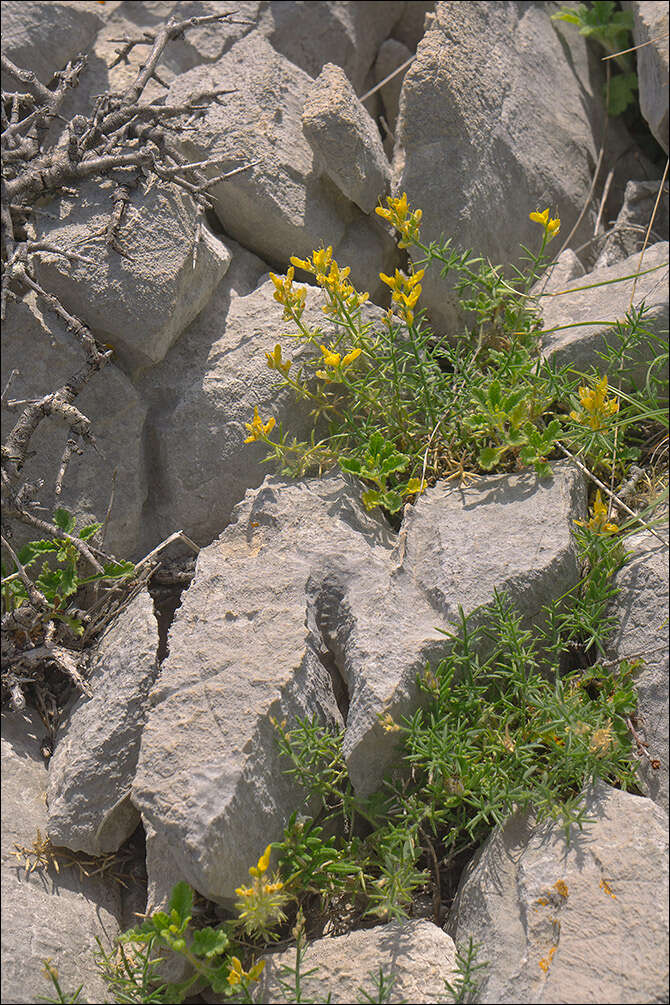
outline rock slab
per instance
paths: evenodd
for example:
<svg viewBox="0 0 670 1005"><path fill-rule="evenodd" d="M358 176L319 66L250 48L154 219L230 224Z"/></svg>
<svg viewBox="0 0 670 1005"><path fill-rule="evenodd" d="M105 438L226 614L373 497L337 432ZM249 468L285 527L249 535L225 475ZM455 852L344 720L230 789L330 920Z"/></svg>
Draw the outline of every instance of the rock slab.
<svg viewBox="0 0 670 1005"><path fill-rule="evenodd" d="M40 742L44 729L36 712L28 718L2 713L2 971L2 1002L30 1005L55 994L53 987L43 974L43 961L49 958L57 969L63 989L71 993L82 983L84 1001L105 1002L108 991L94 963L95 935L108 948L118 933L121 903L118 883L101 876L80 876L78 869L61 866L60 872L36 870L27 875L23 863L12 854L15 844L30 848L37 837L37 829L45 838L47 818L45 799L47 772L40 754Z"/></svg>
<svg viewBox="0 0 670 1005"><path fill-rule="evenodd" d="M139 814L130 801L130 791L135 772L141 735L147 710L148 695L155 678L158 634L151 596L144 590L132 600L98 643L93 672L89 680L92 696L82 696L76 701L59 727L55 750L49 764L48 810L48 830L53 843L96 856L115 851L128 839L139 824Z"/></svg>
<svg viewBox="0 0 670 1005"><path fill-rule="evenodd" d="M170 882L183 878L208 898L225 903L269 840L279 839L289 815L305 799L283 771L270 721L317 715L324 724L345 725L344 752L353 786L363 795L375 791L394 759L394 739L380 725L380 714L398 718L415 710L418 699L417 675L447 652L444 632L458 630L460 604L466 613L484 613L496 589L506 591L528 623L541 617L542 606L574 585L580 576L572 537L572 519L584 513L584 490L579 475L559 464L553 478L541 482L533 475L483 477L477 487L455 492L443 484L432 489L407 513L401 534L395 535L380 515L365 512L360 502L360 487L334 471L324 478L285 483L269 477L236 508L232 525L199 555L195 577L170 628L169 653L152 694L132 797L157 842L171 847L175 870Z"/></svg>
<svg viewBox="0 0 670 1005"><path fill-rule="evenodd" d="M569 846L559 822L534 827L527 816L516 815L489 838L464 875L446 928L459 945L470 937L482 944L478 961L488 963L478 1001L485 1003L660 1003L668 1001L668 819L666 813L648 799L616 790L600 782L588 795L586 808L594 820L581 831L572 826Z"/></svg>

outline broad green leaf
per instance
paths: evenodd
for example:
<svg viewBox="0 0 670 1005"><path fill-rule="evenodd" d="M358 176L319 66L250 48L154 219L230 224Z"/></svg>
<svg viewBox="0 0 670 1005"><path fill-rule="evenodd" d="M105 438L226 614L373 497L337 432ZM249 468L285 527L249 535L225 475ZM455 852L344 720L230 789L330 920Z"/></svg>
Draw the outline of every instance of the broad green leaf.
<svg viewBox="0 0 670 1005"><path fill-rule="evenodd" d="M491 382L488 393L488 401L491 408L495 410L499 408L502 398L501 387L500 382L496 379Z"/></svg>
<svg viewBox="0 0 670 1005"><path fill-rule="evenodd" d="M402 494L392 490L390 490L383 493L381 497L381 503L390 513L394 513L400 510L404 504L404 500Z"/></svg>
<svg viewBox="0 0 670 1005"><path fill-rule="evenodd" d="M362 465L360 460L356 458L339 458L339 464L341 469L347 472L358 475L360 474Z"/></svg>
<svg viewBox="0 0 670 1005"><path fill-rule="evenodd" d="M636 99L634 92L638 89L638 81L636 73L629 73L627 74L619 74L612 77L610 81L609 102L609 114L613 117L619 116L631 105L635 103Z"/></svg>
<svg viewBox="0 0 670 1005"><path fill-rule="evenodd" d="M367 510L371 510L381 502L381 493L376 490L367 490L362 495L362 501Z"/></svg>
<svg viewBox="0 0 670 1005"><path fill-rule="evenodd" d="M189 885L184 881L180 881L173 888L168 907L170 911L175 911L178 917L179 921L183 923L185 919L190 918L192 914L193 904L193 892Z"/></svg>
<svg viewBox="0 0 670 1005"><path fill-rule="evenodd" d="M382 475L387 476L396 471L404 471L409 463L409 457L406 455L398 453L394 453L383 460L380 469Z"/></svg>
<svg viewBox="0 0 670 1005"><path fill-rule="evenodd" d="M216 930L208 927L203 929L194 931L191 951L197 955L209 958L222 954L229 947L229 939L225 932L221 930Z"/></svg>
<svg viewBox="0 0 670 1005"><path fill-rule="evenodd" d="M82 529L79 533L79 538L83 540L87 540L94 536L102 527L102 523L94 523Z"/></svg>
<svg viewBox="0 0 670 1005"><path fill-rule="evenodd" d="M54 513L54 522L59 528L67 533L71 533L76 524L76 518L70 514L66 509L58 508Z"/></svg>
<svg viewBox="0 0 670 1005"><path fill-rule="evenodd" d="M479 454L478 462L484 470L490 470L496 463L500 455L499 449L491 447L483 447Z"/></svg>

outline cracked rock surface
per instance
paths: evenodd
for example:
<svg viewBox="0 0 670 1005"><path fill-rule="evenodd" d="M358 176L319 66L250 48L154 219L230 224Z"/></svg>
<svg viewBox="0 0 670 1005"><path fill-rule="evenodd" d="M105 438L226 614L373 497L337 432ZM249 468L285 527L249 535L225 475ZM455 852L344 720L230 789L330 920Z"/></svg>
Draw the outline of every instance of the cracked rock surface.
<svg viewBox="0 0 670 1005"><path fill-rule="evenodd" d="M573 469L559 464L552 480L540 481L533 475L492 476L461 492L435 486L409 511L399 536L379 517L364 512L357 487L339 474L289 484L268 477L260 488L248 492L226 531L199 555L194 582L184 596L169 634L169 653L151 697L132 798L154 833L167 840L181 875L205 896L222 902L230 898L254 855L258 856L269 840L278 839L301 794L283 773L270 720L317 714L323 722L346 723L344 750L351 779L358 792L368 794L379 785L393 758L393 741L378 722L382 713L398 717L417 707L417 674L446 651L443 632L457 629L459 604L467 614L490 605L494 589L506 590L527 621L537 620L543 605L575 584L579 576L571 530L572 519L584 511L583 484ZM343 683L347 698L337 707L331 673Z"/></svg>
<svg viewBox="0 0 670 1005"><path fill-rule="evenodd" d="M459 945L470 936L482 944L481 959L489 961L478 998L483 1003L642 1003L667 1001L668 965L668 885L667 880L668 816L650 800L599 784L592 789L586 801L587 816L595 818L581 830L572 825L568 845L560 822L535 826L528 816L516 815L488 839L465 873L446 928Z"/></svg>

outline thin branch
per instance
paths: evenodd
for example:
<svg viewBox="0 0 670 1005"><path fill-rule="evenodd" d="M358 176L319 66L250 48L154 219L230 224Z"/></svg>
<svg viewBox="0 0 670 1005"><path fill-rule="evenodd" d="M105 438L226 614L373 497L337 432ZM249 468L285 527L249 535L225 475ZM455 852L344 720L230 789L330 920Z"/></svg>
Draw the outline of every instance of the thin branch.
<svg viewBox="0 0 670 1005"><path fill-rule="evenodd" d="M662 537L648 524L644 521L618 497L599 479L573 454L559 442L555 444L564 455L573 461L580 470L603 491L605 492L610 499L614 499L617 505L663 544L665 548L669 547L668 542Z"/></svg>
<svg viewBox="0 0 670 1005"><path fill-rule="evenodd" d="M0 535L0 539L3 546L9 554L16 567L16 573L23 583L26 589L30 602L35 608L43 610L49 610L51 606L46 598L33 582L27 574L25 569L14 550L7 540L4 535Z"/></svg>

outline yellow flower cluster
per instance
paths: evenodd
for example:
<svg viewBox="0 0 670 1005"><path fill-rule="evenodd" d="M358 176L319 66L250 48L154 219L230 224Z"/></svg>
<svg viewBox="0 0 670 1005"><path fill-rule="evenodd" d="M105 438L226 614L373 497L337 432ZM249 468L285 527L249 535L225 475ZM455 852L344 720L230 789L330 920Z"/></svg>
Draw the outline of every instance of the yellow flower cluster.
<svg viewBox="0 0 670 1005"><path fill-rule="evenodd" d="M418 209L410 213L406 192L403 192L402 196L394 198L387 197L387 208L377 207L375 212L389 222L401 234L401 239L398 243L399 248L405 248L418 241L420 224L422 216L422 210Z"/></svg>
<svg viewBox="0 0 670 1005"><path fill-rule="evenodd" d="M612 722L608 720L607 725L593 732L589 747L590 752L601 758L606 756L609 752L613 745Z"/></svg>
<svg viewBox="0 0 670 1005"><path fill-rule="evenodd" d="M530 220L541 224L544 228L547 240L551 240L560 230L560 218L556 218L550 219L548 208L541 212L533 212L529 214Z"/></svg>
<svg viewBox="0 0 670 1005"><path fill-rule="evenodd" d="M588 522L577 520L573 521L580 526L584 526L590 531L598 534L609 533L618 533L619 527L615 524L608 521L608 515L607 508L602 500L601 492L598 488L595 498L591 517Z"/></svg>
<svg viewBox="0 0 670 1005"><path fill-rule="evenodd" d="M343 357L332 348L327 348L323 345L320 346L323 357L323 364L327 367L331 368L332 372L321 370L316 371L316 376L324 380L329 381L340 378L344 369L352 364L361 354L362 350L359 348L352 350Z"/></svg>
<svg viewBox="0 0 670 1005"><path fill-rule="evenodd" d="M269 369L274 369L286 376L287 376L292 364L291 361L285 361L282 357L282 350L280 344L276 344L273 353L266 352L267 364Z"/></svg>
<svg viewBox="0 0 670 1005"><path fill-rule="evenodd" d="M378 718L384 732L391 733L400 731L402 727L396 723L389 712L384 713L378 713Z"/></svg>
<svg viewBox="0 0 670 1005"><path fill-rule="evenodd" d="M275 427L276 423L274 417L270 417L267 423L263 423L258 411L258 407L255 407L253 417L251 423L244 423L250 435L245 439L244 443L249 443L265 437Z"/></svg>
<svg viewBox="0 0 670 1005"><path fill-rule="evenodd" d="M229 986L234 987L240 985L244 980L249 981L258 981L265 965L265 960L261 960L251 967L250 971L245 971L242 967L241 961L234 955L231 959L231 968L227 979Z"/></svg>
<svg viewBox="0 0 670 1005"><path fill-rule="evenodd" d="M296 270L290 266L285 277L278 276L270 272L270 277L275 286L274 299L284 306L283 320L288 321L293 319L300 320L305 306L306 292L305 288L299 290L293 288L293 281Z"/></svg>
<svg viewBox="0 0 670 1005"><path fill-rule="evenodd" d="M392 291L392 304L399 305L401 315L409 326L413 323L415 307L422 290L420 283L425 271L423 269L409 276L397 269L393 277L380 273L380 278Z"/></svg>
<svg viewBox="0 0 670 1005"><path fill-rule="evenodd" d="M317 284L325 290L330 295L331 303L322 308L326 314L334 315L338 313L339 303L343 302L348 309L352 310L358 307L368 299L369 293L357 293L353 286L347 281L351 269L347 267L341 269L332 257L333 250L331 246L313 251L311 259L302 260L294 256L290 258L291 265L301 269L315 276Z"/></svg>
<svg viewBox="0 0 670 1005"><path fill-rule="evenodd" d="M573 420L589 425L594 432L602 430L610 417L619 411L619 402L617 398L608 398L608 375L604 375L596 384L594 388L583 386L578 387L579 396L582 412L571 411L570 416Z"/></svg>
<svg viewBox="0 0 670 1005"><path fill-rule="evenodd" d="M253 882L250 887L241 886L234 891L240 899L235 905L248 935L260 934L264 935L285 919L282 908L288 897L283 892L283 883L276 879L272 882L266 882L265 875L268 870L272 845L268 845L256 866L250 867L249 872Z"/></svg>

